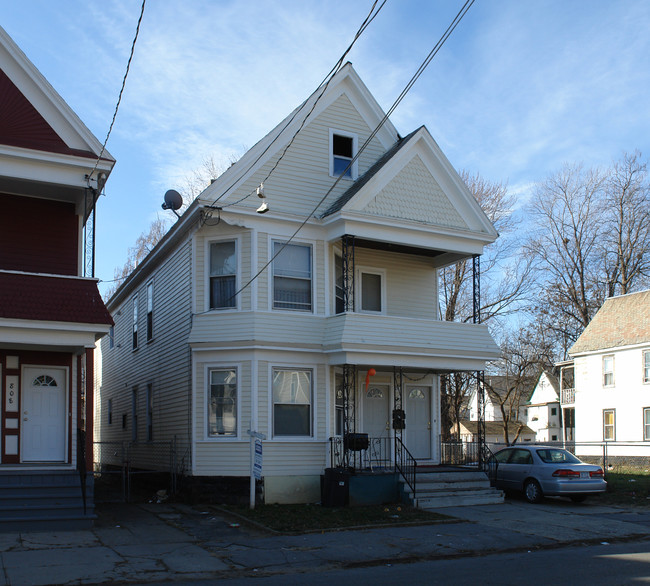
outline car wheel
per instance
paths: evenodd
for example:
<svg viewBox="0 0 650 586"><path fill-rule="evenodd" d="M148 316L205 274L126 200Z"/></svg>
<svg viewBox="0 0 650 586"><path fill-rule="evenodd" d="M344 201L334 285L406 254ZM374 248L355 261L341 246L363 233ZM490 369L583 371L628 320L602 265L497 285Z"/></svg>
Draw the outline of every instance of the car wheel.
<svg viewBox="0 0 650 586"><path fill-rule="evenodd" d="M538 482L534 479L530 479L525 482L524 488L524 494L527 501L531 503L540 503L543 499L543 493L541 488Z"/></svg>
<svg viewBox="0 0 650 586"><path fill-rule="evenodd" d="M580 503L584 501L587 497L587 495L574 495L570 496L571 501L575 503Z"/></svg>

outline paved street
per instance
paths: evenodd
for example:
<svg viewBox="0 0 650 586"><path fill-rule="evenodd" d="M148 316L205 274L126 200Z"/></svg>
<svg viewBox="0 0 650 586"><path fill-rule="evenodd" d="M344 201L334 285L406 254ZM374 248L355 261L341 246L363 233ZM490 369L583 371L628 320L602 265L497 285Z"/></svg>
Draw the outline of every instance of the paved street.
<svg viewBox="0 0 650 586"><path fill-rule="evenodd" d="M204 581L279 575L284 575L284 583L289 583L301 573L400 565L403 572L413 562L500 553L537 552L566 545L635 542L645 546L650 538L650 508L624 509L549 499L537 506L516 500L507 500L504 504L444 509L444 513L455 517L454 522L430 525L316 533L294 536L268 534L223 516L215 508L168 504L130 505L115 504L99 506L99 518L94 529L80 532L0 534L0 557L3 568L0 585L89 584L120 581L140 583Z"/></svg>

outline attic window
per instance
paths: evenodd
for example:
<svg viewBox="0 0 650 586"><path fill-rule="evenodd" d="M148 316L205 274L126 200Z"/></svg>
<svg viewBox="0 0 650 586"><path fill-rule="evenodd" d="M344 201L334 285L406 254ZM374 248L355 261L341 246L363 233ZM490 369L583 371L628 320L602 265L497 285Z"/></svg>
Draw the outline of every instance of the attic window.
<svg viewBox="0 0 650 586"><path fill-rule="evenodd" d="M340 176L350 179L356 179L357 175L357 162L351 163L356 153L357 145L357 136L353 134L331 130L330 131L330 175L336 177Z"/></svg>

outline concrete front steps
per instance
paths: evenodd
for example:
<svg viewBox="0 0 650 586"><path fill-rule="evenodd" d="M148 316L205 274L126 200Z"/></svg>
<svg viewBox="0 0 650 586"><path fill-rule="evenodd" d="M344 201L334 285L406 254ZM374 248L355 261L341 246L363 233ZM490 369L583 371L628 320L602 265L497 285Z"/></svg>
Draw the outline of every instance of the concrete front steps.
<svg viewBox="0 0 650 586"><path fill-rule="evenodd" d="M95 518L93 492L93 474L88 474L86 478L86 508L84 513L84 507L79 473L73 470L34 471L14 471L0 471L0 532L31 531L60 531L88 529L92 527Z"/></svg>
<svg viewBox="0 0 650 586"><path fill-rule="evenodd" d="M475 469L425 467L417 470L416 485L416 495L412 491L402 478L403 494L416 507L426 510L433 510L446 507L504 503L504 493L492 487L485 473Z"/></svg>

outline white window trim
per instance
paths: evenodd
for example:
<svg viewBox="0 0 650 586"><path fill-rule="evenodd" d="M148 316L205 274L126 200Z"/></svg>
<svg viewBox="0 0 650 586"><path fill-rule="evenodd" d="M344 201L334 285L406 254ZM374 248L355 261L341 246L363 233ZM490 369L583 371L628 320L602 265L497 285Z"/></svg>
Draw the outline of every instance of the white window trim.
<svg viewBox="0 0 650 586"><path fill-rule="evenodd" d="M650 442L650 434L649 432L647 436L646 434L646 412L650 413L650 407L644 407L642 410L643 417L642 421L643 429L642 431L643 441Z"/></svg>
<svg viewBox="0 0 650 586"><path fill-rule="evenodd" d="M274 263L270 262L274 255L274 247L276 242L282 244L287 242L287 237L270 236L268 240L268 259L270 263L270 269L268 272L268 308L274 312L287 312L293 314L315 315L317 312L317 297L316 292L317 288L316 271L316 262L315 253L316 247L314 242L294 239L289 244L309 247L311 252L311 310L305 310L282 308L274 308L274 283L275 279L274 268Z"/></svg>
<svg viewBox="0 0 650 586"><path fill-rule="evenodd" d="M132 296L132 333L131 340L132 350L134 351L138 349L140 345L140 338L138 324L139 316L138 297L137 293ZM133 343L135 337L135 344Z"/></svg>
<svg viewBox="0 0 650 586"><path fill-rule="evenodd" d="M153 279L147 283L146 290L146 297L147 307L145 325L146 333L146 342L149 343L154 340L154 332L153 323L155 298L154 284ZM149 336L149 314L151 314L151 336ZM151 291L151 311L149 311L149 291Z"/></svg>
<svg viewBox="0 0 650 586"><path fill-rule="evenodd" d="M242 414L241 410L242 398L241 373L241 364L234 364L230 362L228 363L214 363L206 364L204 368L204 400L203 435L203 441L210 442L226 442L241 441L241 428ZM210 370L235 370L237 378L237 413L236 434L233 436L210 436L208 430L209 404Z"/></svg>
<svg viewBox="0 0 650 586"><path fill-rule="evenodd" d="M650 374L647 379L645 375L646 361L646 355L648 355L650 361L650 349L643 349L641 353L642 363L642 384L650 384Z"/></svg>
<svg viewBox="0 0 650 586"><path fill-rule="evenodd" d="M602 413L603 437L603 441L616 441L616 408L606 408L608 409L603 409ZM609 412L613 413L613 417L612 432L613 438L609 439L606 439L606 433L605 414Z"/></svg>
<svg viewBox="0 0 650 586"><path fill-rule="evenodd" d="M601 363L602 365L602 386L605 388L611 388L615 386L615 355L613 354L603 355ZM605 371L605 358L612 358L612 368L611 372L612 378L612 384L605 384L605 375L609 373L609 371Z"/></svg>
<svg viewBox="0 0 650 586"><path fill-rule="evenodd" d="M235 312L240 310L240 299L241 295L236 295L235 300L235 306L231 308L210 308L210 252L211 244L225 242L235 242L236 251L236 261L237 265L235 275L235 291L239 291L241 284L241 266L242 261L241 254L241 236L237 235L233 235L229 237L225 236L220 238L214 238L206 239L204 251L204 308L205 312Z"/></svg>
<svg viewBox="0 0 650 586"><path fill-rule="evenodd" d="M386 315L386 270L372 267L360 266L357 271L355 289L355 296L356 312L361 313L379 315ZM362 309L362 302L363 290L362 275L365 274L370 274L379 275L381 278L381 289L380 293L381 299L381 311L366 310Z"/></svg>
<svg viewBox="0 0 650 586"><path fill-rule="evenodd" d="M339 177L334 172L333 136L336 135L347 137L352 139L352 152L353 158L358 154L358 135L356 134L340 130L329 128L329 175L332 177ZM351 174L351 177L341 177L342 180L353 181L358 178L358 159L355 159L350 170Z"/></svg>
<svg viewBox="0 0 650 586"><path fill-rule="evenodd" d="M285 363L274 362L268 364L268 415L267 438L271 441L286 443L295 443L316 442L318 433L317 426L318 417L316 384L317 384L318 369L316 364L311 363L307 364ZM274 436L273 385L273 371L277 369L284 370L311 371L311 435L301 436Z"/></svg>

